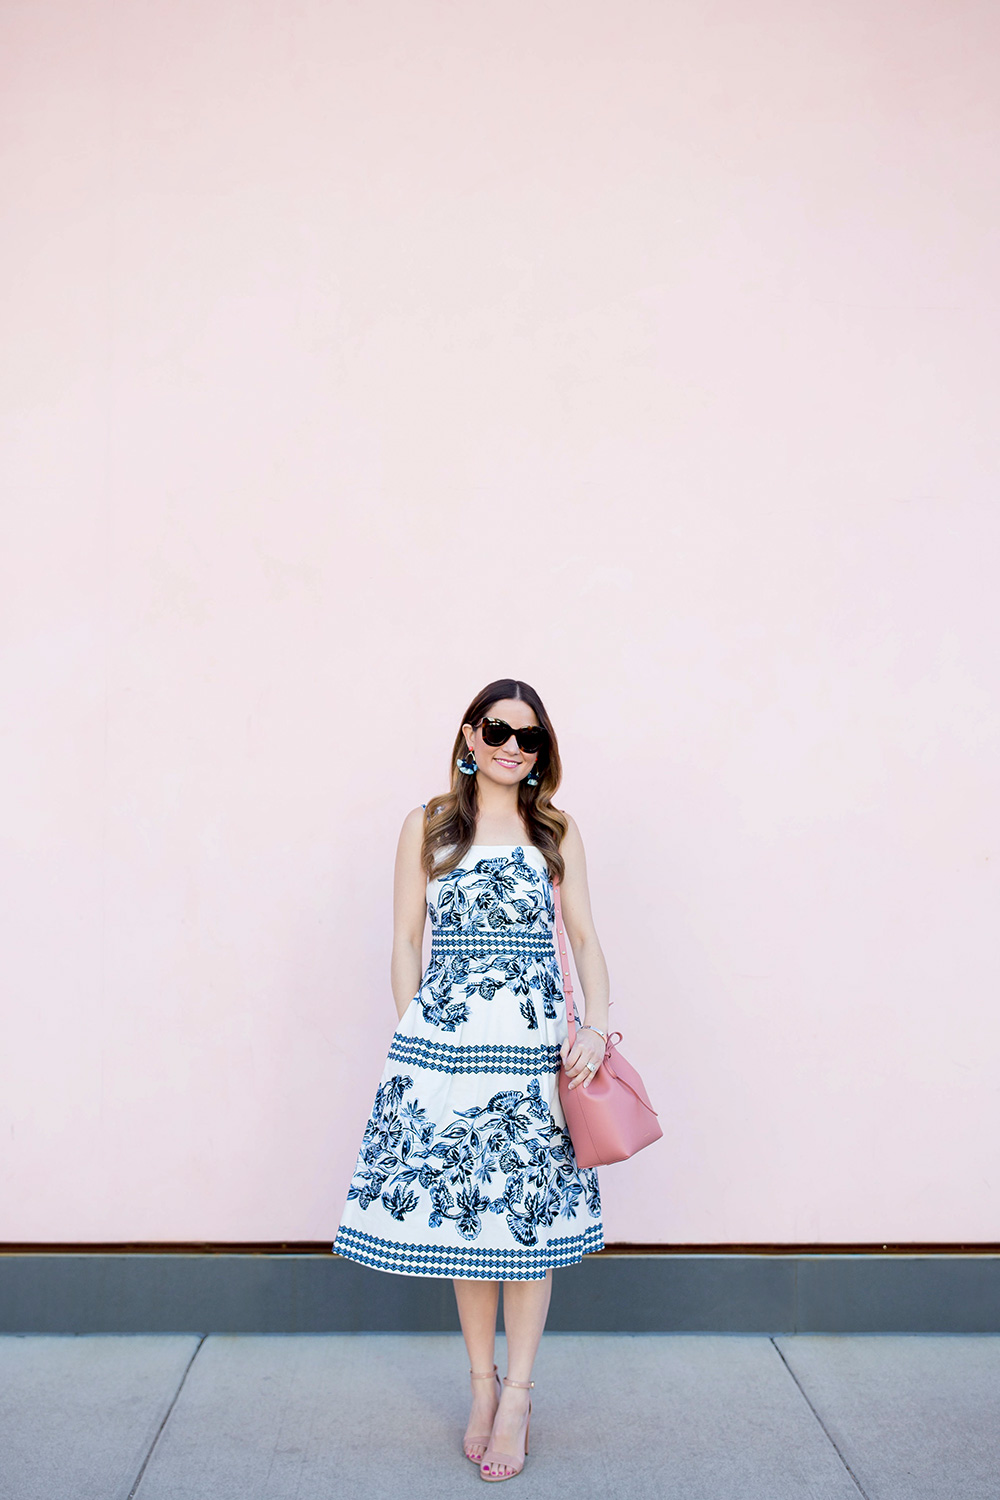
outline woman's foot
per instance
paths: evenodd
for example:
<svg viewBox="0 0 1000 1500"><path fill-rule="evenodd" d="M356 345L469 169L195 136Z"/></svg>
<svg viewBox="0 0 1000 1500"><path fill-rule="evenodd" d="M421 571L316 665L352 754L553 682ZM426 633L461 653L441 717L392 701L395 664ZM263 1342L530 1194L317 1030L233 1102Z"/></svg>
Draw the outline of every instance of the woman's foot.
<svg viewBox="0 0 1000 1500"><path fill-rule="evenodd" d="M493 1481L514 1477L523 1467L528 1448L528 1432L531 1406L530 1395L534 1382L514 1382L504 1377L502 1394L493 1425L492 1433L480 1467L481 1478Z"/></svg>
<svg viewBox="0 0 1000 1500"><path fill-rule="evenodd" d="M485 1374L470 1371L473 1394L472 1406L463 1443L465 1456L478 1465L482 1462L483 1454L490 1440L490 1435L499 1400L500 1390L500 1378L495 1364L492 1372Z"/></svg>

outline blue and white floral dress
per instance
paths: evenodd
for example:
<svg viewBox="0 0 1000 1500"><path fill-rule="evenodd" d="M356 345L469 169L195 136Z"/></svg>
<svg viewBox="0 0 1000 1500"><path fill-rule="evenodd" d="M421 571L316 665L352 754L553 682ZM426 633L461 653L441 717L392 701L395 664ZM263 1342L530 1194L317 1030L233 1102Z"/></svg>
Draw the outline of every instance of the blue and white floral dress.
<svg viewBox="0 0 1000 1500"><path fill-rule="evenodd" d="M472 846L458 868L426 886L432 938L429 966L393 1037L333 1250L370 1267L402 1274L496 1280L537 1279L604 1247L597 1172L577 1167L557 1088L561 1044L568 1030L555 943L552 887L542 854L533 846Z"/></svg>

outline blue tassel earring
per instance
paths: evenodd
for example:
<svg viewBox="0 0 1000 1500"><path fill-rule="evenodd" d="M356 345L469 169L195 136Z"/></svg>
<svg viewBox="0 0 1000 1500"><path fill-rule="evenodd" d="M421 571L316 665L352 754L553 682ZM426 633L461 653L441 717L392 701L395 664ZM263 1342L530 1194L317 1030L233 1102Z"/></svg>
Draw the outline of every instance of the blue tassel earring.
<svg viewBox="0 0 1000 1500"><path fill-rule="evenodd" d="M539 783L539 778L536 773L536 769L533 769L529 775L525 779L527 786L537 786Z"/></svg>
<svg viewBox="0 0 1000 1500"><path fill-rule="evenodd" d="M472 776L477 773L478 767L470 747L466 753L465 757L457 759L456 764L461 773L468 776Z"/></svg>

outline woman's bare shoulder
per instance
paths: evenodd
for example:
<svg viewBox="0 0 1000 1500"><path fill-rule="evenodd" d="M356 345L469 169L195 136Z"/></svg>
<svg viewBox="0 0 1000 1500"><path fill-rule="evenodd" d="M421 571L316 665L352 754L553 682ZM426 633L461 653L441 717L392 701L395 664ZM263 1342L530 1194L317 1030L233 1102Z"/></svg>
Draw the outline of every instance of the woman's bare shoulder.
<svg viewBox="0 0 1000 1500"><path fill-rule="evenodd" d="M419 845L423 839L426 815L423 807L416 807L409 812L404 819L400 834L400 843L408 845Z"/></svg>
<svg viewBox="0 0 1000 1500"><path fill-rule="evenodd" d="M584 871L586 864L586 859L583 841L577 823L571 815L562 810L567 820L567 829L560 843L560 851L566 867L567 874Z"/></svg>
<svg viewBox="0 0 1000 1500"><path fill-rule="evenodd" d="M582 842L579 828L577 823L573 816L564 809L560 809L567 825L565 833L563 837L563 843L570 842L577 843Z"/></svg>

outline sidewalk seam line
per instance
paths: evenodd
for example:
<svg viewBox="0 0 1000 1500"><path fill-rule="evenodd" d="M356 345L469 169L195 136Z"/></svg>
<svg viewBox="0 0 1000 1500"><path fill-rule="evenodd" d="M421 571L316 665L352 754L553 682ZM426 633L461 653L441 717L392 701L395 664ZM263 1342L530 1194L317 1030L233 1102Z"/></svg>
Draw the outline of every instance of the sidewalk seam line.
<svg viewBox="0 0 1000 1500"><path fill-rule="evenodd" d="M846 1471L862 1497L866 1500L870 1498L839 1447L788 1361L772 1335L770 1341L789 1374Z"/></svg>
<svg viewBox="0 0 1000 1500"><path fill-rule="evenodd" d="M199 1336L198 1342L184 1370L177 1388L160 1423L127 1496L125 1500L134 1500L156 1446L176 1404L190 1370L208 1335L204 1333Z"/></svg>

